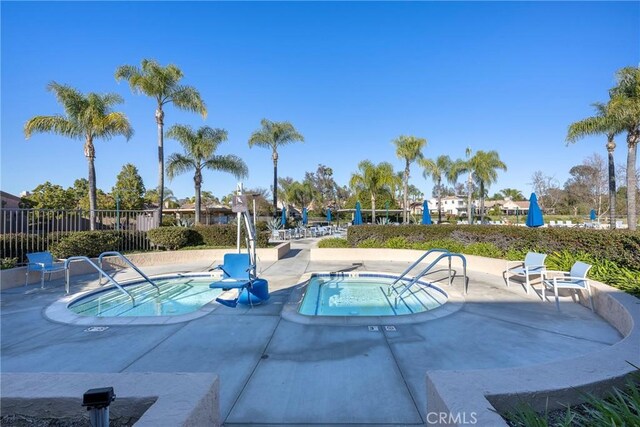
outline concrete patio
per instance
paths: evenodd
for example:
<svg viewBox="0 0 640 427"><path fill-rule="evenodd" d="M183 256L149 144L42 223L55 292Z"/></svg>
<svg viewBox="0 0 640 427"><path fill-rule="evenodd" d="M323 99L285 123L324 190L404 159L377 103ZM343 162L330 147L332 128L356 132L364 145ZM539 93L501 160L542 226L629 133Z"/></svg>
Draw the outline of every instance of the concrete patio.
<svg viewBox="0 0 640 427"><path fill-rule="evenodd" d="M309 272L342 270L400 272L407 266L406 262L343 259L331 261L311 260L310 249L317 239L302 239L291 243L291 252L278 261L260 261L260 275L269 281L271 298L267 304L253 308L220 306L204 317L175 324L155 325L110 325L106 330L89 332L86 325L72 325L52 322L43 315L43 309L63 296L63 280L52 280L42 291L37 284L9 289L1 292L1 373L51 372L121 373L174 372L218 374L220 389L220 415L225 425L371 425L424 425L427 421L427 391L424 378L427 370L458 371L521 367L561 361L603 350L622 340L622 336L613 326L583 306L565 298L560 313L552 302L543 303L537 294L527 295L521 286L506 287L500 275L469 270L469 292L461 309L446 316L420 323L397 323L394 328L381 327L371 332L367 326L307 325L282 319L281 313L300 277ZM171 272L207 271L221 260L187 264L144 267L145 273L152 275ZM72 292L95 287L95 276L81 276L72 287ZM118 272L118 280L131 276L129 271ZM108 319L97 319L94 325L109 325ZM452 287L463 289L459 276Z"/></svg>

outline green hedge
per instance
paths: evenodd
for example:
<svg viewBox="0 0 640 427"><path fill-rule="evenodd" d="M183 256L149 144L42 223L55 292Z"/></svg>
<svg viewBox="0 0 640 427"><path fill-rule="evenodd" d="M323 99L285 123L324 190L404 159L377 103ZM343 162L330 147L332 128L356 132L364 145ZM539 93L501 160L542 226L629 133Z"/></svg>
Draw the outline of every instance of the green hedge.
<svg viewBox="0 0 640 427"><path fill-rule="evenodd" d="M425 250L439 248L471 255L521 261L529 250L547 253L546 266L551 269L568 271L576 261L585 261L593 266L589 273L589 277L617 288L636 296L640 296L640 232L598 230L566 229L533 229L503 226L498 227L484 226L449 226L445 225L431 226L414 225L400 226L380 226L369 225L348 228L348 241L350 247L371 248L400 248Z"/></svg>
<svg viewBox="0 0 640 427"><path fill-rule="evenodd" d="M51 245L49 249L52 254L58 258L67 258L73 256L79 256L98 257L102 252L118 250L121 240L119 233L107 231L85 231L83 232L74 232L65 236L58 242Z"/></svg>
<svg viewBox="0 0 640 427"><path fill-rule="evenodd" d="M237 226L232 224L226 224L224 225L197 226L188 228L182 227L161 227L149 231L148 236L153 244L170 250L174 250L186 247L203 245L208 246L218 246L222 247L235 246L237 242ZM257 231L257 247L267 247L268 244L269 232L261 231ZM241 244L245 244L244 236L241 236Z"/></svg>
<svg viewBox="0 0 640 427"><path fill-rule="evenodd" d="M424 244L436 240L453 241L465 246L477 243L490 243L503 252L535 250L548 253L569 249L575 252L585 252L599 259L607 259L622 267L638 269L640 265L640 232L633 232L626 230L599 230L568 228L531 228L511 226L455 225L443 225L430 226L416 225L386 226L368 225L349 227L347 238L351 247L370 247L371 241L380 242L379 248L385 246L391 239L404 238L409 246Z"/></svg>
<svg viewBox="0 0 640 427"><path fill-rule="evenodd" d="M153 245L159 246L168 250L175 250L187 246L194 246L202 244L202 237L193 228L177 227L161 227L152 229L147 232L148 237Z"/></svg>

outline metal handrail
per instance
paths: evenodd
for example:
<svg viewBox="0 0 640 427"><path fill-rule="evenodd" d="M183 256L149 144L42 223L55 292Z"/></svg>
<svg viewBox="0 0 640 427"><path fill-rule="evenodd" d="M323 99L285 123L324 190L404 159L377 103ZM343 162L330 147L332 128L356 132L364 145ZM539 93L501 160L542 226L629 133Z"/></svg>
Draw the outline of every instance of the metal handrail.
<svg viewBox="0 0 640 427"><path fill-rule="evenodd" d="M420 257L414 262L404 271L401 274L395 281L391 283L388 293L388 295L391 295L391 290L395 290L395 286L399 281L403 279L405 275L406 275L428 255L435 252L450 253L449 250L437 248L434 248L429 250Z"/></svg>
<svg viewBox="0 0 640 427"><path fill-rule="evenodd" d="M78 261L83 260L85 261L97 270L99 274L106 276L109 281L132 300L132 303L135 307L135 299L132 294L125 289L116 281L105 272L89 258L85 256L73 256L65 260L66 279L65 288L67 294L69 294L70 286L70 273L69 264L74 261Z"/></svg>
<svg viewBox="0 0 640 427"><path fill-rule="evenodd" d="M139 274L148 282L157 289L159 295L160 291L159 287L136 266L126 257L119 252L115 251L108 251L100 254L98 258L98 264L101 269L102 267L102 259L106 256L116 256L123 260L127 264L132 268ZM101 278L98 279L101 281Z"/></svg>
<svg viewBox="0 0 640 427"><path fill-rule="evenodd" d="M398 299L402 298L402 295L406 292L416 283L442 259L446 257L448 258L449 264L448 268L449 286L452 282L452 278L451 274L452 270L451 265L451 257L458 257L462 260L463 264L464 290L465 296L468 291L468 283L466 269L466 258L462 254L456 253L452 253L447 251L447 253L444 253L439 256L417 275L399 292L394 288L392 289L396 292L395 303L397 307Z"/></svg>

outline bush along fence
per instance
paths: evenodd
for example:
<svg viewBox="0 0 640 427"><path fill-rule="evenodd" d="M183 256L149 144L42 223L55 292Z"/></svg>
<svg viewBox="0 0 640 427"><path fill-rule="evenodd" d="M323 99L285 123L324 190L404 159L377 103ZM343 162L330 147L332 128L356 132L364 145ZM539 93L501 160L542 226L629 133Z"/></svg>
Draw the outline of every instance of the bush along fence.
<svg viewBox="0 0 640 427"><path fill-rule="evenodd" d="M153 229L148 232L148 236L153 245L159 247L169 250L175 250L187 247L192 247L204 245L209 246L232 247L237 245L237 225L233 224L202 226L187 227L164 227ZM256 243L257 247L268 247L269 232L265 231L266 227L259 223L256 232ZM241 235L241 244L245 247L245 238Z"/></svg>
<svg viewBox="0 0 640 427"><path fill-rule="evenodd" d="M531 228L500 226L496 227L477 225L444 225L430 226L414 225L390 226L364 225L349 228L346 242L328 242L332 247L387 248L427 250L434 248L441 248L472 255L521 261L529 250L549 254L546 261L548 268L568 271L573 263L578 260L593 264L589 277L618 288L634 295L640 296L640 232L633 232L626 230L610 230Z"/></svg>
<svg viewBox="0 0 640 427"><path fill-rule="evenodd" d="M151 249L151 245L146 236L146 231L156 226L157 221L151 211L96 210L96 231L90 232L89 212L81 210L20 209L10 209L2 208L0 212L0 259L4 268L25 262L25 253L44 251L58 252L57 256L69 255L71 245L78 245L78 253L72 249L73 255L91 255L93 247L99 248L108 247L104 250L131 251L142 251Z"/></svg>

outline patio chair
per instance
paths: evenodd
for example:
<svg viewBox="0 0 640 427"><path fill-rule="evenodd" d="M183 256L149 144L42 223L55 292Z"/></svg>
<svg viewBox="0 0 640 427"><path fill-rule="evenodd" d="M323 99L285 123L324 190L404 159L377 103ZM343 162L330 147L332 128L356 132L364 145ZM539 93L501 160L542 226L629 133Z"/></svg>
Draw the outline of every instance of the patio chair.
<svg viewBox="0 0 640 427"><path fill-rule="evenodd" d="M587 275L592 266L583 262L577 261L571 268L570 272L566 272L549 270L544 272L542 296L544 301L546 297L545 293L546 287L553 288L557 308L560 312L558 293L558 289L586 290L589 299L591 310L595 313L592 296ZM575 292L572 296L575 300Z"/></svg>
<svg viewBox="0 0 640 427"><path fill-rule="evenodd" d="M528 252L523 261L507 261L507 267L504 274L507 286L509 286L510 277L516 276L525 278L526 290L528 295L531 287L530 277L535 276L540 276L542 281L546 266L545 268L544 261L548 254L543 254L532 252Z"/></svg>
<svg viewBox="0 0 640 427"><path fill-rule="evenodd" d="M568 227L572 227L574 226L571 220L567 220L565 223L565 226Z"/></svg>
<svg viewBox="0 0 640 427"><path fill-rule="evenodd" d="M64 262L56 261L51 253L46 251L44 252L27 253L26 256L28 260L25 282L25 286L27 286L29 278L29 273L32 271L40 271L42 275L41 280L41 288L44 289L45 274L49 274L49 281L51 278L51 273L59 271L65 271Z"/></svg>
<svg viewBox="0 0 640 427"><path fill-rule="evenodd" d="M213 289L221 289L226 292L234 289L238 290L237 296L233 299L225 299L218 297L216 301L229 307L235 307L241 294L245 289L250 292L253 282L257 279L250 274L256 266L250 264L250 258L249 254L228 253L224 255L223 264L213 268L222 270L223 276L221 280L212 283L208 286Z"/></svg>
<svg viewBox="0 0 640 427"><path fill-rule="evenodd" d="M555 220L550 220L549 225L549 227L555 227L557 225Z"/></svg>

